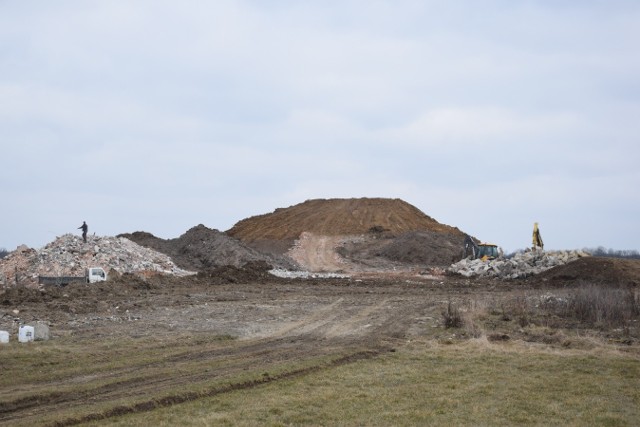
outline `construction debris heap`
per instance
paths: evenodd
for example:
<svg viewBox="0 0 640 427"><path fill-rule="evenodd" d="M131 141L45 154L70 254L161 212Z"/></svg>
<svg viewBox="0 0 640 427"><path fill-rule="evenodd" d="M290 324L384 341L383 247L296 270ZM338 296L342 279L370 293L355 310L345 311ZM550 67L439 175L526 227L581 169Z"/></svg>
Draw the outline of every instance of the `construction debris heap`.
<svg viewBox="0 0 640 427"><path fill-rule="evenodd" d="M466 258L450 266L446 272L462 275L466 277L496 277L506 279L510 279L523 278L543 272L557 266L563 265L580 258L590 256L586 252L580 251L551 251L547 252L540 250L520 252L516 254L512 257L507 259L503 258L499 258L489 261L484 261L480 259L473 260Z"/></svg>
<svg viewBox="0 0 640 427"><path fill-rule="evenodd" d="M177 267L169 257L161 253L141 246L125 238L94 236L89 237L88 242L84 243L81 237L70 234L65 234L40 249L33 249L23 245L4 259L0 260L0 279L7 285L17 284L27 286L36 286L38 281L38 276L83 276L86 268L93 267L101 267L107 271L112 269L120 273L134 273L138 274L153 273L159 273L183 276L193 273Z"/></svg>

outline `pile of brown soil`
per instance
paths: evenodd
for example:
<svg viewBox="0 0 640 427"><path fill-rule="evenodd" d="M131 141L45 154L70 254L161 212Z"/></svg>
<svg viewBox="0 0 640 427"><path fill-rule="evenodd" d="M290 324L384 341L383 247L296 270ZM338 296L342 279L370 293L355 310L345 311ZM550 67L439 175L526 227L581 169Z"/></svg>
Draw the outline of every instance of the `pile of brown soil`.
<svg viewBox="0 0 640 427"><path fill-rule="evenodd" d="M618 286L636 286L640 285L640 260L612 258L598 257L585 257L561 266L556 267L531 278L534 281L539 281L550 282L554 284L604 284Z"/></svg>
<svg viewBox="0 0 640 427"><path fill-rule="evenodd" d="M459 229L438 222L410 204L399 199L371 198L360 198L358 199L319 199L311 200L286 208L277 209L271 213L252 217L239 221L226 234L247 242L266 240L275 240L279 241L297 239L302 232L310 232L319 235L359 235L374 231L386 232L397 235L413 231L427 231L465 236Z"/></svg>
<svg viewBox="0 0 640 427"><path fill-rule="evenodd" d="M410 204L399 199L371 198L352 199L324 199L308 200L303 203L286 208L277 209L272 213L250 217L239 222L226 233L237 238L254 248L277 254L285 254L305 232L318 236L364 236L354 240L345 239L345 243L335 250L345 259L371 268L392 268L399 263L426 266L445 266L460 259L464 235L459 229L438 222Z"/></svg>
<svg viewBox="0 0 640 427"><path fill-rule="evenodd" d="M271 266L267 263L263 261L255 261L249 262L240 267L230 265L218 267L198 273L197 279L202 279L206 284L249 283L262 283L283 281L269 273Z"/></svg>
<svg viewBox="0 0 640 427"><path fill-rule="evenodd" d="M289 266L290 262L282 258L260 252L217 230L208 228L201 224L192 228L178 238L165 240L146 232L136 232L128 234L122 234L118 236L131 240L138 244L168 255L179 267L192 271L203 271L225 266L243 267L246 263L261 261L273 266Z"/></svg>

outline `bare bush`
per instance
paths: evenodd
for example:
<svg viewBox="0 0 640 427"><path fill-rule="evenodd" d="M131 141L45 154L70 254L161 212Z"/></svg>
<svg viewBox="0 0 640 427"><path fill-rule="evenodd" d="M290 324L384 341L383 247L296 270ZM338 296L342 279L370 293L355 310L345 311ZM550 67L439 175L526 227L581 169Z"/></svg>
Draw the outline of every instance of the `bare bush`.
<svg viewBox="0 0 640 427"><path fill-rule="evenodd" d="M596 286L591 284L578 289L570 296L562 314L567 317L574 317L581 321L596 325L611 326L626 326L632 319L637 318L640 314L640 296L637 290Z"/></svg>
<svg viewBox="0 0 640 427"><path fill-rule="evenodd" d="M0 259L2 259L6 257L9 253L9 251L5 248L0 248Z"/></svg>
<svg viewBox="0 0 640 427"><path fill-rule="evenodd" d="M513 301L513 306L514 314L517 319L518 323L522 328L529 325L531 321L531 316L529 304L525 295L516 297Z"/></svg>
<svg viewBox="0 0 640 427"><path fill-rule="evenodd" d="M466 333L473 338L481 338L485 333L483 325L489 315L489 310L487 302L483 300L472 300L467 303L468 308L463 314L463 323Z"/></svg>
<svg viewBox="0 0 640 427"><path fill-rule="evenodd" d="M446 309L442 311L442 314L445 328L457 328L462 326L463 322L463 318L460 309L449 301Z"/></svg>

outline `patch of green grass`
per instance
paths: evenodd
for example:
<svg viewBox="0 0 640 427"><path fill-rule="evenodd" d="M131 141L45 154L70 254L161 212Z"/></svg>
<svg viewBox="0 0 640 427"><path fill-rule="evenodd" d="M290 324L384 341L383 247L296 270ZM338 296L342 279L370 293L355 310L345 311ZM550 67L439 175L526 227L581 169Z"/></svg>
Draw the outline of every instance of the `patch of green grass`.
<svg viewBox="0 0 640 427"><path fill-rule="evenodd" d="M503 425L526 424L557 425L636 425L640 415L640 362L636 356L602 352L566 351L555 352L527 347L522 344L490 345L476 341L445 346L424 343L409 346L376 358L315 372L306 376L278 381L249 389L241 390L149 412L102 421L100 425L271 425Z"/></svg>

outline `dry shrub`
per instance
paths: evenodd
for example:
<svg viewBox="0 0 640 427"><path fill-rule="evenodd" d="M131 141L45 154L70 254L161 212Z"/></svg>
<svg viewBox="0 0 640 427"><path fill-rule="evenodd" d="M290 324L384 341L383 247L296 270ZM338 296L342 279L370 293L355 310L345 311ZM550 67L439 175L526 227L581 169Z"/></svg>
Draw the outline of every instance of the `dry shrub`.
<svg viewBox="0 0 640 427"><path fill-rule="evenodd" d="M467 309L463 314L463 324L468 335L474 338L479 338L484 335L484 329L482 326L483 322L487 319L489 310L485 301L477 301L473 300L468 303Z"/></svg>
<svg viewBox="0 0 640 427"><path fill-rule="evenodd" d="M603 287L591 284L578 289L570 296L562 314L568 317L573 317L583 322L590 323L595 325L612 326L626 326L632 319L637 318L640 314L640 295L637 289L630 289Z"/></svg>
<svg viewBox="0 0 640 427"><path fill-rule="evenodd" d="M485 334L481 325L482 319L487 316L487 309L485 305L476 301L465 301L462 307L455 305L449 301L446 308L442 311L443 321L445 328L464 328L464 332L469 336L474 338L478 338Z"/></svg>
<svg viewBox="0 0 640 427"><path fill-rule="evenodd" d="M484 334L484 330L481 325L472 318L468 318L468 320L464 320L464 325L467 335L473 338L481 338Z"/></svg>
<svg viewBox="0 0 640 427"><path fill-rule="evenodd" d="M528 326L531 322L532 315L530 305L527 299L526 295L521 295L514 298L511 302L511 311L521 327Z"/></svg>
<svg viewBox="0 0 640 427"><path fill-rule="evenodd" d="M451 301L449 301L446 309L442 311L442 315L445 328L456 328L461 327L463 323L463 319L462 314L460 310L457 306L453 305Z"/></svg>

